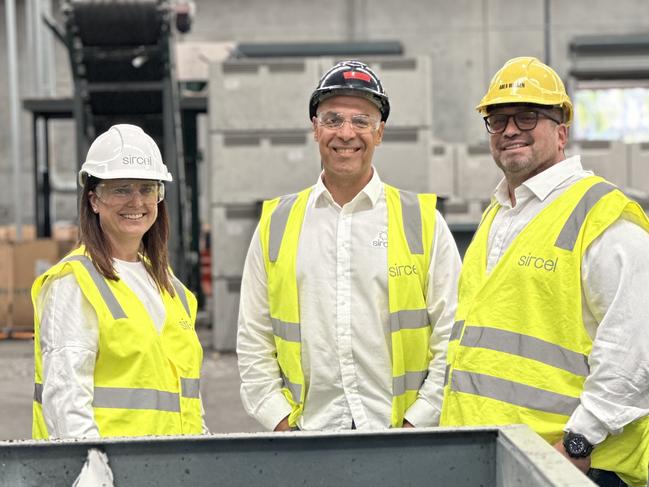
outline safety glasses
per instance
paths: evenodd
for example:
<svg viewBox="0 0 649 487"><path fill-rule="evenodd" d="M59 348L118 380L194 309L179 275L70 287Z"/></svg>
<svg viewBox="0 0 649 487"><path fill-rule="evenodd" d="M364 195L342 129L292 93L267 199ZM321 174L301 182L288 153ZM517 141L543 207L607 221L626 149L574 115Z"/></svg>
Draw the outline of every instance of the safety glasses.
<svg viewBox="0 0 649 487"><path fill-rule="evenodd" d="M324 127L331 130L337 130L343 127L346 122L350 124L353 130L358 133L367 133L377 128L381 119L363 114L352 115L350 118L346 118L344 114L335 112L322 112L317 114L317 119L319 124Z"/></svg>
<svg viewBox="0 0 649 487"><path fill-rule="evenodd" d="M537 125L539 118L546 118L558 124L562 123L561 121L554 118L545 113L533 110L515 112L514 114L492 114L485 117L484 118L487 131L491 134L498 134L504 132L509 122L510 118L513 118L515 124L518 129L522 131L532 131Z"/></svg>
<svg viewBox="0 0 649 487"><path fill-rule="evenodd" d="M144 203L159 203L164 199L165 189L163 182L148 182L104 182L97 184L96 193L100 199L106 203L124 203L131 200L138 194Z"/></svg>

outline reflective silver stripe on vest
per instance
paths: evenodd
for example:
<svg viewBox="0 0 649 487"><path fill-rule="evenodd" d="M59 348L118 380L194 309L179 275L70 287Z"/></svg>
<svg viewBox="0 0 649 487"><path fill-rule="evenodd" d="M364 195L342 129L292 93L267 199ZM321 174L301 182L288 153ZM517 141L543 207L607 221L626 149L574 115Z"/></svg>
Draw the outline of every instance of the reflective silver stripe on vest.
<svg viewBox="0 0 649 487"><path fill-rule="evenodd" d="M302 385L294 383L288 380L288 379L283 373L281 374L284 386L284 387L288 388L290 392L294 402L299 404L301 401L301 395Z"/></svg>
<svg viewBox="0 0 649 487"><path fill-rule="evenodd" d="M570 416L580 402L579 398L548 391L519 383L482 374L453 370L451 380L451 387L453 391L486 397L523 407L561 415Z"/></svg>
<svg viewBox="0 0 649 487"><path fill-rule="evenodd" d="M179 394L175 393L150 389L95 387L94 392L93 407L104 408L141 409L174 412L180 412Z"/></svg>
<svg viewBox="0 0 649 487"><path fill-rule="evenodd" d="M599 200L606 195L617 188L609 183L600 182L588 189L572 212L561 231L555 243L555 246L569 251L573 250L581 228L588 213Z"/></svg>
<svg viewBox="0 0 649 487"><path fill-rule="evenodd" d="M416 193L400 190L400 196L403 222L405 235L410 249L410 254L423 254L421 211L417 194Z"/></svg>
<svg viewBox="0 0 649 487"><path fill-rule="evenodd" d="M460 345L467 347L478 347L506 353L534 360L569 372L577 375L586 377L589 373L588 356L531 336L493 328L468 326L464 333Z"/></svg>
<svg viewBox="0 0 649 487"><path fill-rule="evenodd" d="M419 390L427 376L428 370L424 371L408 372L404 375L396 377L393 377L393 396L398 396L405 393L408 390Z"/></svg>
<svg viewBox="0 0 649 487"><path fill-rule="evenodd" d="M43 388L42 384L38 383L35 383L34 388L34 394L33 398L37 403L42 404L42 398Z"/></svg>
<svg viewBox="0 0 649 487"><path fill-rule="evenodd" d="M294 203L298 196L298 194L290 194L292 195L282 196L271 217L269 232L269 260L274 263L277 259L282 240L289 216L289 215Z"/></svg>
<svg viewBox="0 0 649 487"><path fill-rule="evenodd" d="M97 407L116 408L139 409L153 409L176 412L180 410L177 399L178 394L147 389L107 388L100 388L95 388L93 406ZM199 398L200 384L200 379L193 379L181 378L182 396L188 398ZM42 398L43 388L42 384L35 383L33 400L42 405ZM140 407L136 405L128 405L132 402L139 401L142 400ZM152 403L161 407L150 407Z"/></svg>
<svg viewBox="0 0 649 487"><path fill-rule="evenodd" d="M64 258L62 262L78 261L85 267L96 286L102 298L109 309L114 319L126 318L126 314L110 289L105 279L97 270L87 256L83 255L75 255Z"/></svg>
<svg viewBox="0 0 649 487"><path fill-rule="evenodd" d="M189 304L187 300L187 297L185 293L184 286L180 282L175 276L171 276L171 280L172 284L182 303L188 315L191 316Z"/></svg>
<svg viewBox="0 0 649 487"><path fill-rule="evenodd" d="M403 329L414 329L423 328L429 326L428 314L426 309L417 309L413 310L403 310L390 314L390 322L391 332L397 332Z"/></svg>
<svg viewBox="0 0 649 487"><path fill-rule="evenodd" d="M450 336L449 341L451 341L459 339L462 333L464 326L465 321L464 320L460 320L455 322L452 328Z"/></svg>
<svg viewBox="0 0 649 487"><path fill-rule="evenodd" d="M300 324L285 322L271 317L272 326L274 335L279 337L286 341L295 342L300 342L301 340Z"/></svg>
<svg viewBox="0 0 649 487"><path fill-rule="evenodd" d="M181 378L181 393L183 397L190 398L199 398L200 388L200 379Z"/></svg>
<svg viewBox="0 0 649 487"><path fill-rule="evenodd" d="M180 301L184 306L188 316L191 316L191 312L189 310L189 303L187 300L187 296L185 293L185 288L176 276L171 276L171 283L176 291L176 293L180 299Z"/></svg>
<svg viewBox="0 0 649 487"><path fill-rule="evenodd" d="M444 385L445 387L448 383L449 375L451 367L450 363L449 365L448 363L445 368L444 381Z"/></svg>

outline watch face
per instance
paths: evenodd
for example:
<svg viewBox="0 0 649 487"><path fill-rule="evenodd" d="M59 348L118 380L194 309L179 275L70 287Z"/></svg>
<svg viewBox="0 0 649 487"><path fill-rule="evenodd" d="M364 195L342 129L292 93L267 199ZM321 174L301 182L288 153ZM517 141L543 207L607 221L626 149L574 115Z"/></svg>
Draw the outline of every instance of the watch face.
<svg viewBox="0 0 649 487"><path fill-rule="evenodd" d="M568 452L574 455L578 455L582 454L586 450L587 446L583 438L579 436L574 436L568 440L568 444L567 448Z"/></svg>
<svg viewBox="0 0 649 487"><path fill-rule="evenodd" d="M578 458L587 457L592 451L593 447L587 440L583 435L569 432L565 437L564 442L564 446L568 455L574 458Z"/></svg>

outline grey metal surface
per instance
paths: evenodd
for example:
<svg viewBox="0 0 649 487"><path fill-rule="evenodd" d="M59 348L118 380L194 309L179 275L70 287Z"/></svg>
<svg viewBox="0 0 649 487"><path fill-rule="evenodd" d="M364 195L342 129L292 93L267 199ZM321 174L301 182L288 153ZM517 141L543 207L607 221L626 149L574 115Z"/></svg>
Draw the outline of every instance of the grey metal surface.
<svg viewBox="0 0 649 487"><path fill-rule="evenodd" d="M191 485L195 487L218 485L236 486L301 485L313 486L346 485L364 486L387 485L411 486L452 485L457 487L483 485L508 486L587 486L591 483L546 443L524 426L501 428L421 429L362 433L358 431L339 433L319 433L247 434L189 437L118 439L95 441L35 442L0 442L0 485L69 486L80 470L89 447L99 447L107 453L116 485L159 486Z"/></svg>

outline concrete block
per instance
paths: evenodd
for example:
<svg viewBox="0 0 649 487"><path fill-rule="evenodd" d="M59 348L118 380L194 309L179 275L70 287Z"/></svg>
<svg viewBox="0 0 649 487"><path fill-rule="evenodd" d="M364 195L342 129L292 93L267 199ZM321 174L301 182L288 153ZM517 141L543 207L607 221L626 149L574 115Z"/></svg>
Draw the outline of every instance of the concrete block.
<svg viewBox="0 0 649 487"><path fill-rule="evenodd" d="M310 127L308 111L308 101L320 77L320 60L312 58L304 59L233 59L211 64L210 69L209 108L211 130L216 131L263 129L267 130L302 129Z"/></svg>
<svg viewBox="0 0 649 487"><path fill-rule="evenodd" d="M503 176L501 171L496 165L490 153L488 146L484 145L466 145L462 144L457 146L457 177L456 181L457 191L457 196L466 200L489 200L496 186Z"/></svg>
<svg viewBox="0 0 649 487"><path fill-rule="evenodd" d="M630 158L628 181L628 187L649 193L649 143L637 143L628 145Z"/></svg>
<svg viewBox="0 0 649 487"><path fill-rule="evenodd" d="M596 174L623 188L627 186L629 180L627 162L627 154L626 143L619 141L577 141L572 145L571 152L575 154L580 154L583 167L592 171Z"/></svg>
<svg viewBox="0 0 649 487"><path fill-rule="evenodd" d="M257 201L295 192L314 184L320 172L319 152L309 130L279 132L247 131L220 133L211 133L210 140L211 195L212 203L243 202Z"/></svg>
<svg viewBox="0 0 649 487"><path fill-rule="evenodd" d="M429 192L430 173L430 131L422 129L386 129L383 140L380 146L376 148L374 155L374 163L383 181L401 189L418 192Z"/></svg>
<svg viewBox="0 0 649 487"><path fill-rule="evenodd" d="M213 309L212 313L213 347L216 351L223 352L229 352L236 350L236 342L237 324L239 309L239 301L241 282L241 277L220 277L218 278L213 278Z"/></svg>
<svg viewBox="0 0 649 487"><path fill-rule="evenodd" d="M388 127L395 128L410 127L429 128L432 124L432 70L430 57L424 56L418 56L410 58L371 58L363 59L376 73L381 80L383 87L390 99L391 110L388 122Z"/></svg>
<svg viewBox="0 0 649 487"><path fill-rule="evenodd" d="M261 210L261 202L243 203L215 205L211 207L211 257L212 267L211 272L212 276L220 278L230 276L237 276L242 274L245 259L251 239L258 222Z"/></svg>

